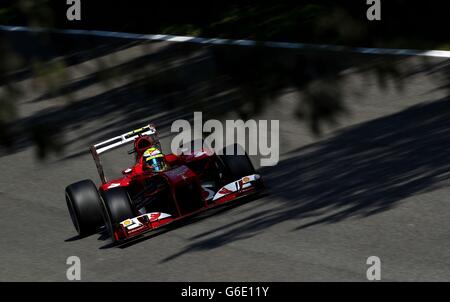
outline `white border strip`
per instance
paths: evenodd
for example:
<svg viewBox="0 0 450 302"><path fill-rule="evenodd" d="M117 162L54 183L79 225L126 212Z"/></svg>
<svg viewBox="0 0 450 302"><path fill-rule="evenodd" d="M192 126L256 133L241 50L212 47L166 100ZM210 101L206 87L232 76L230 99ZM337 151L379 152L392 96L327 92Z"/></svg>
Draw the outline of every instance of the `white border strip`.
<svg viewBox="0 0 450 302"><path fill-rule="evenodd" d="M101 31L95 30L57 29L53 29L38 27L32 27L12 26L0 25L0 30L12 32L24 32L41 33L46 32L53 33L77 35L82 35L128 39L154 41L163 41L185 43L191 43L211 45L234 45L251 47L256 46L263 46L273 48L296 49L325 50L329 51L357 53L364 54L387 55L410 56L435 57L450 58L450 51L436 50L392 49L394 48L375 48L353 47L334 45L328 45L301 43L297 43L245 40L237 40L213 38L206 38L186 36L180 36L156 34L142 34L118 32Z"/></svg>

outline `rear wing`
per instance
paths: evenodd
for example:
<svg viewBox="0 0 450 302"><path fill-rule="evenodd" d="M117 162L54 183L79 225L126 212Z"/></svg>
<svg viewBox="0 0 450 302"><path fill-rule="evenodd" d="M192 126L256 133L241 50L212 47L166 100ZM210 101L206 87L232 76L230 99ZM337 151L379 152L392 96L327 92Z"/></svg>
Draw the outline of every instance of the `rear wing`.
<svg viewBox="0 0 450 302"><path fill-rule="evenodd" d="M101 180L104 185L107 181L100 160L100 156L101 154L119 147L132 142L140 136L150 136L156 144L159 144L159 140L158 135L156 128L153 124L148 124L148 125L109 139L94 145L90 146L90 151L96 164L97 169Z"/></svg>

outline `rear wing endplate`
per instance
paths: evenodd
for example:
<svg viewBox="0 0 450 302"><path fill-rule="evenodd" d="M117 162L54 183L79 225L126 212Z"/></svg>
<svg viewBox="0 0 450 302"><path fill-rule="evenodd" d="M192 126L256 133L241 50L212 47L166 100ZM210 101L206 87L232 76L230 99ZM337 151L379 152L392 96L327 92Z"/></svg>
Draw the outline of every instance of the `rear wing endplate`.
<svg viewBox="0 0 450 302"><path fill-rule="evenodd" d="M148 125L109 139L94 145L90 146L90 151L96 164L97 169L101 180L104 185L107 181L107 180L104 174L103 168L101 164L99 155L108 151L119 147L134 141L134 140L140 136L147 135L154 137L158 142L156 127L152 124L148 124Z"/></svg>

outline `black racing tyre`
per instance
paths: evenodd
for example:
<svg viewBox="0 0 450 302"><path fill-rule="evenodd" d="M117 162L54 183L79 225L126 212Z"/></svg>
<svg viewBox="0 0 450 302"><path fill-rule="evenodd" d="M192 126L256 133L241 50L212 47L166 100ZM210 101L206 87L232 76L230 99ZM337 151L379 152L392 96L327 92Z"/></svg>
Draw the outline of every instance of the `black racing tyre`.
<svg viewBox="0 0 450 302"><path fill-rule="evenodd" d="M128 192L123 188L113 188L103 192L102 195L104 203L104 219L109 233L112 238L113 236L113 226L127 219L135 216L135 212L130 199Z"/></svg>
<svg viewBox="0 0 450 302"><path fill-rule="evenodd" d="M233 181L249 175L255 174L255 170L248 156L245 152L243 148L238 144L234 144L226 147L223 151L223 155L220 155L219 157L224 167L225 172L231 179ZM226 155L226 148L234 148L234 155ZM242 154L244 155L237 155Z"/></svg>
<svg viewBox="0 0 450 302"><path fill-rule="evenodd" d="M95 233L99 228L103 226L102 207L100 197L97 189L94 183L90 180L84 180L74 183L66 187L65 191L66 201L72 222L80 237L88 236Z"/></svg>

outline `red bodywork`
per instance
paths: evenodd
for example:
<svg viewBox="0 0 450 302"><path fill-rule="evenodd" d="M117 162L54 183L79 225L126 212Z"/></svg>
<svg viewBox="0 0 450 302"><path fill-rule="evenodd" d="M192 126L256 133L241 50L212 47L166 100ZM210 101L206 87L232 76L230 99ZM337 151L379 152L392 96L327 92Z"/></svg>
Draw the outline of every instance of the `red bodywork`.
<svg viewBox="0 0 450 302"><path fill-rule="evenodd" d="M213 153L202 150L192 154L179 156L172 154L164 155L170 168L163 172L150 172L143 168L143 153L153 142L145 136L135 140L136 164L130 168L123 171L123 177L105 182L99 188L100 192L119 187L126 187L133 202L139 203L139 200L150 200L156 196L164 196L164 203L159 206L166 210L148 211L138 214L133 218L125 221L120 224L113 226L114 237L116 241L123 241L170 223L193 215L216 206L258 191L259 176L245 177L239 180L230 180L221 178L217 165L218 157ZM204 181L212 176L217 178L215 190L205 188ZM128 222L135 226L131 231L123 223ZM231 189L224 188L227 184Z"/></svg>

